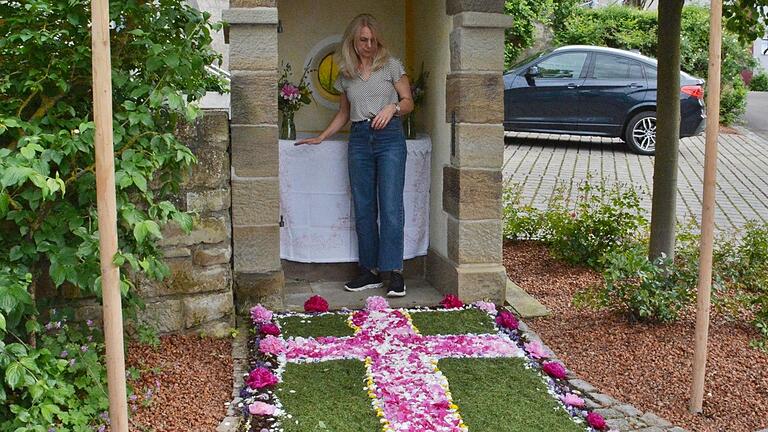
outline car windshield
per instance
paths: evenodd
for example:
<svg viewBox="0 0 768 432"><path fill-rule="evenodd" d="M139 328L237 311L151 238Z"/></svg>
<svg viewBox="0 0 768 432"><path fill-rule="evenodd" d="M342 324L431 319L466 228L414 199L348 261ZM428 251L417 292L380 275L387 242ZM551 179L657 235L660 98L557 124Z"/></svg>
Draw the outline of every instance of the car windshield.
<svg viewBox="0 0 768 432"><path fill-rule="evenodd" d="M553 50L549 49L551 50L545 50L528 56L522 60L513 65L509 70L514 70L526 64L551 52Z"/></svg>

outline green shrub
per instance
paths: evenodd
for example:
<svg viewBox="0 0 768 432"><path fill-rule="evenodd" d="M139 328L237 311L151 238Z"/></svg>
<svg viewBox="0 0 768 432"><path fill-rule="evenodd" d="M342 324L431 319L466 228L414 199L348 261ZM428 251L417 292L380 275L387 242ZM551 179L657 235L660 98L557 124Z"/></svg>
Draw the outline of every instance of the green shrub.
<svg viewBox="0 0 768 432"><path fill-rule="evenodd" d="M624 312L630 321L668 322L677 320L681 311L691 303L694 291L686 281L690 278L690 270L684 266L677 266L667 259L661 258L653 262L648 259L646 245L639 242L622 249L615 249L602 257L604 285L577 293L573 303L598 308L607 308Z"/></svg>
<svg viewBox="0 0 768 432"><path fill-rule="evenodd" d="M537 209L530 204L526 205L521 204L521 198L520 187L506 189L503 196L504 205L503 212L504 227L503 232L504 238L512 240L535 239L546 240L542 238L545 225L545 213Z"/></svg>
<svg viewBox="0 0 768 432"><path fill-rule="evenodd" d="M730 83L724 82L721 90L720 123L726 125L732 125L743 115L746 110L746 105L747 89L740 76L733 79Z"/></svg>
<svg viewBox="0 0 768 432"><path fill-rule="evenodd" d="M505 5L505 13L513 17L515 25L505 31L506 38L505 49L505 64L508 69L518 58L523 51L534 44L536 35L535 27L537 23L556 26L577 7L578 0L506 0Z"/></svg>
<svg viewBox="0 0 768 432"><path fill-rule="evenodd" d="M0 430L88 430L102 421L97 417L105 402L95 396L103 381L100 372L73 370L54 348L68 340L77 340L77 334L50 336L38 322L39 311L45 309L41 293L65 287L99 299L101 294L94 164L94 131L91 82L90 1L19 0L0 4L0 187L0 352L5 378L0 386ZM168 272L156 242L162 224L173 220L186 230L191 229L192 216L176 208L169 199L196 158L173 134L179 121L191 121L199 114L195 104L208 90L225 91L225 82L204 67L221 59L211 47L211 30L221 27L210 22L210 15L194 9L181 0L143 2L112 0L110 4L113 95L113 117L119 248L113 262L123 267L121 287L128 304L138 303L126 274L141 272L151 278L160 278ZM100 352L92 346L90 353Z"/></svg>
<svg viewBox="0 0 768 432"><path fill-rule="evenodd" d="M753 76L750 82L749 89L752 91L759 91L763 92L768 91L768 75L765 71L761 71Z"/></svg>

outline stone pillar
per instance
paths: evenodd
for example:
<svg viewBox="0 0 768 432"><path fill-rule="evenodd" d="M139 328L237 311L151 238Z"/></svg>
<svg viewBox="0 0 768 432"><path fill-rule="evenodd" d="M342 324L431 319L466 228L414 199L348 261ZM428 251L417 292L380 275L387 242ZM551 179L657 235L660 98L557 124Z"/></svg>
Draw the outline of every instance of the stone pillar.
<svg viewBox="0 0 768 432"><path fill-rule="evenodd" d="M448 258L441 265L448 275L447 288L465 301L485 299L503 305L505 295L506 275L502 262L502 170L504 141L503 110L504 29L512 25L512 18L503 14L504 1L447 0L447 13L453 15L454 28L450 36L451 71L446 79L446 120L452 124L451 163L443 167L443 210L448 214Z"/></svg>
<svg viewBox="0 0 768 432"><path fill-rule="evenodd" d="M278 115L276 94L278 75L277 23L278 15L274 0L231 0L230 8L222 12L222 19L229 24L231 87L232 187L232 206L235 300L241 313L253 304L259 302L273 308L282 308L284 279L280 258L278 155Z"/></svg>

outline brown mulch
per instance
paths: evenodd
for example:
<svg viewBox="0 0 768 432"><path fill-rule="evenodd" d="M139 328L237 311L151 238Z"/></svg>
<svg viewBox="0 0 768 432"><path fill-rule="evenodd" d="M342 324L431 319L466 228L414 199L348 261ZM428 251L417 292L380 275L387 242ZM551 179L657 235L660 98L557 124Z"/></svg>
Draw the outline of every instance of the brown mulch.
<svg viewBox="0 0 768 432"><path fill-rule="evenodd" d="M137 394L137 399L128 403L132 412L130 430L138 432L214 431L225 416L226 408L225 403L231 400L233 386L232 377L232 358L231 341L227 339L202 338L194 335L169 335L160 338L162 344L155 348L146 345L130 344L126 361L128 369L134 368L142 372L139 381L129 380ZM152 390L151 395L146 394L148 390Z"/></svg>
<svg viewBox="0 0 768 432"><path fill-rule="evenodd" d="M716 315L712 315L703 416L688 413L691 382L695 320L694 314L690 314L678 323L665 325L629 324L625 318L613 313L574 308L571 304L572 297L577 291L602 282L602 276L589 269L570 265L553 259L543 245L533 242L507 242L504 247L504 263L510 278L552 311L549 317L528 320L528 324L573 372L596 387L600 391L641 410L655 413L677 425L692 431L740 431L751 432L768 426L768 354L749 348L749 341L757 335L748 327L729 322Z"/></svg>

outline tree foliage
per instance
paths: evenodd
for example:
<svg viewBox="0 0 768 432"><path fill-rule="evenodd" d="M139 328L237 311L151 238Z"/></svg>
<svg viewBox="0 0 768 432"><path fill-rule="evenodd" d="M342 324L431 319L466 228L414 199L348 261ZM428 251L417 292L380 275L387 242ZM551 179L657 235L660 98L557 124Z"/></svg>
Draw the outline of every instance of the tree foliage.
<svg viewBox="0 0 768 432"><path fill-rule="evenodd" d="M94 161L94 131L91 82L90 2L85 0L0 0L0 234L0 308L4 339L33 340L32 334L39 333L37 288L45 284L70 287L82 293L100 295L98 239ZM158 279L168 272L155 243L161 236L160 225L172 220L189 230L193 219L173 205L168 194L177 190L183 175L196 158L173 134L179 121L195 119L199 112L194 103L208 91L225 91L225 83L205 68L221 59L211 47L211 31L220 27L210 21L210 15L191 8L181 0L111 0L110 5L115 157L119 247L115 263ZM13 417L7 410L15 404L28 413L41 398L26 398L25 387L11 384L6 370L5 390L0 391L0 429L17 431L18 422L9 430L2 420ZM31 346L12 354L8 361L31 362L44 357ZM55 414L47 424L66 424L70 417ZM128 295L131 285L124 272L120 287ZM67 404L54 401L65 412Z"/></svg>

